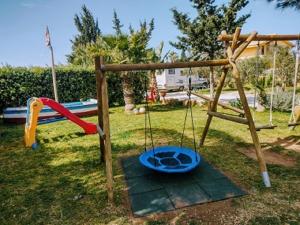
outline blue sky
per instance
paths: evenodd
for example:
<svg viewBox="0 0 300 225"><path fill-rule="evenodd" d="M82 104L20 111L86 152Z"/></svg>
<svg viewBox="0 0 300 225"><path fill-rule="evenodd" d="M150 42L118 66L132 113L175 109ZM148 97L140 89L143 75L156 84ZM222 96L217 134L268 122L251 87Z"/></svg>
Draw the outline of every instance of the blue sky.
<svg viewBox="0 0 300 225"><path fill-rule="evenodd" d="M112 33L112 17L114 8L117 12L122 22L126 28L131 24L136 27L140 21L145 19L149 21L151 18L155 18L155 28L151 42L151 46L157 46L162 39L166 44L166 50L170 49L168 42L176 40L176 36L179 34L175 26L172 22L172 16L170 9L175 7L181 11L188 12L191 16L195 15L195 11L190 5L189 0L79 0L1 0L0 7L0 64L8 64L16 66L44 66L50 63L50 55L49 50L45 45L44 35L46 25L49 26L50 31L55 54L56 63L66 63L66 59L65 55L69 53L71 49L70 39L76 34L76 30L73 21L74 14L80 12L81 7L84 3L93 12L94 16L98 18L100 28L103 33ZM244 9L242 13L246 13L251 12L252 16L247 22L243 29L243 32L249 32L255 30L261 33L276 33L283 34L300 33L300 11L295 11L291 9L285 10L276 10L273 4L266 3L266 0L250 0L250 4ZM223 3L228 1L222 0L217 0L216 3Z"/></svg>

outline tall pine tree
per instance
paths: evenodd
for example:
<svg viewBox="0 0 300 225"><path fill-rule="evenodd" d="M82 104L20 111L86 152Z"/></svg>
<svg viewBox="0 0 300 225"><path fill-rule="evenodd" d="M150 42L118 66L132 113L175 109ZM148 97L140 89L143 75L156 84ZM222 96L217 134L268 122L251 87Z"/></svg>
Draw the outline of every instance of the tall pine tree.
<svg viewBox="0 0 300 225"><path fill-rule="evenodd" d="M81 48L89 44L96 43L97 39L97 38L101 36L101 32L98 25L98 20L94 19L93 15L89 9L84 5L82 7L82 11L79 15L75 13L74 22L74 23L79 33L74 37L74 40L71 40L72 44L72 52L69 56L68 54L67 57L69 63L73 63L75 56L75 52L78 52L77 48Z"/></svg>
<svg viewBox="0 0 300 225"><path fill-rule="evenodd" d="M269 2L276 2L276 8L286 9L287 8L293 8L299 10L300 10L300 0L266 0Z"/></svg>
<svg viewBox="0 0 300 225"><path fill-rule="evenodd" d="M238 17L237 13L246 6L250 2L247 0L231 0L227 6L223 4L219 6L214 4L216 0L190 0L192 3L192 7L196 9L198 15L192 20L187 13L180 12L176 9L172 9L174 21L174 23L182 34L182 36L178 36L178 42L171 42L171 45L180 50L188 51L193 59L197 60L202 59L212 59L221 55L222 51L222 43L218 42L217 38L221 31L225 30L229 33L233 33L237 26L242 26L250 16L250 14L243 15Z"/></svg>
<svg viewBox="0 0 300 225"><path fill-rule="evenodd" d="M113 28L115 31L117 36L123 35L122 34L121 28L123 27L123 26L120 21L120 19L119 19L117 14L115 10L114 9L113 16Z"/></svg>
<svg viewBox="0 0 300 225"><path fill-rule="evenodd" d="M192 7L196 9L197 13L196 17L192 19L187 13L179 12L176 8L172 9L174 21L174 23L178 28L182 35L177 37L179 41L175 42L171 42L171 45L180 50L188 52L191 59L197 60L202 59L213 59L221 56L223 49L222 43L217 41L218 36L223 29L230 33L234 32L235 28L243 25L250 16L250 14L246 14L241 16L237 15L239 11L245 7L250 2L247 0L231 0L228 4L216 5L214 0L190 0ZM213 68L211 68L211 73L210 77L211 85L211 95L213 95L213 85L214 81L213 76Z"/></svg>

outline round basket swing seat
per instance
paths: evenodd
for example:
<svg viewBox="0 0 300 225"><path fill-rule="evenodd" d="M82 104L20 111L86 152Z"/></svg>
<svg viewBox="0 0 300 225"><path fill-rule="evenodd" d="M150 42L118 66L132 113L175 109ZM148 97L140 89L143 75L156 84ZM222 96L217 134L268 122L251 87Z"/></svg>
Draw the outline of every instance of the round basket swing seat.
<svg viewBox="0 0 300 225"><path fill-rule="evenodd" d="M141 163L146 167L153 170L160 172L167 173L183 173L188 172L194 169L200 164L201 158L199 154L193 150L189 148L174 146L159 146L161 147L156 147L152 150L145 151L144 153L140 155L139 159Z"/></svg>

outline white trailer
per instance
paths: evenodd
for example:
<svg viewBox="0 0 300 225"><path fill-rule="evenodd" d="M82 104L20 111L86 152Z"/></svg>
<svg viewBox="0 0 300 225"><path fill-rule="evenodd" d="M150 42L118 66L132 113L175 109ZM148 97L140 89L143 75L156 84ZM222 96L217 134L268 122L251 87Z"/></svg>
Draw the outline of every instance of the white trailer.
<svg viewBox="0 0 300 225"><path fill-rule="evenodd" d="M156 79L157 81L158 89L175 90L179 90L181 91L187 88L188 88L188 76L184 74L183 73L181 69L172 69L158 70L156 73ZM208 80L198 75L191 75L191 80L192 88L195 89L201 89L208 88L209 84Z"/></svg>

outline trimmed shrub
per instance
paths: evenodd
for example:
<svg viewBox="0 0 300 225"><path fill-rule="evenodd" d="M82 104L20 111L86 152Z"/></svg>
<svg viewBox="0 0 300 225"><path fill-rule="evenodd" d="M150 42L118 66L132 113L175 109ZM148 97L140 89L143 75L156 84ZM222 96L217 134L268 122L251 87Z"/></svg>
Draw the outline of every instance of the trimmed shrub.
<svg viewBox="0 0 300 225"><path fill-rule="evenodd" d="M292 92L283 92L282 91L274 93L273 102L273 110L275 111L286 112L290 112L292 107L292 101L293 97ZM268 95L266 97L263 105L267 108L269 109L271 104L271 97L272 96ZM299 105L300 103L300 96L298 95L296 95L296 105Z"/></svg>
<svg viewBox="0 0 300 225"><path fill-rule="evenodd" d="M43 97L54 98L52 82L51 68L33 67L29 68L21 67L13 67L8 66L0 68L0 113L7 107L25 106L28 98L33 97ZM70 102L89 99L90 98L96 98L96 84L95 73L93 69L74 67L58 67L56 70L58 95L60 102ZM110 105L124 105L124 102L122 88L122 81L119 73L107 73L107 77L109 100ZM139 103L143 100L144 90L144 79L147 74L140 72L136 73L132 73L132 81L134 88L135 102Z"/></svg>

